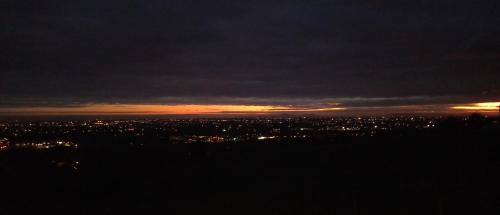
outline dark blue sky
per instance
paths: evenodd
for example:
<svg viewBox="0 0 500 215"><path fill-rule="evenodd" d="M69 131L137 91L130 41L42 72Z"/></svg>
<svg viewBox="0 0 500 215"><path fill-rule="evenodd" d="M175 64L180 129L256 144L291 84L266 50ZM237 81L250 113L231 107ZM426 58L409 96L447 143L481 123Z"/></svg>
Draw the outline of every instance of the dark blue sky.
<svg viewBox="0 0 500 215"><path fill-rule="evenodd" d="M356 106L452 103L500 100L500 2L495 0L466 1L454 0L390 1L356 0L225 1L219 0L201 1L187 0L169 1L165 0L133 1L120 0L106 1L57 1L5 0L0 2L0 105L9 107L24 106L68 106L89 103L178 103L216 104L223 103L254 104L295 104L333 102Z"/></svg>

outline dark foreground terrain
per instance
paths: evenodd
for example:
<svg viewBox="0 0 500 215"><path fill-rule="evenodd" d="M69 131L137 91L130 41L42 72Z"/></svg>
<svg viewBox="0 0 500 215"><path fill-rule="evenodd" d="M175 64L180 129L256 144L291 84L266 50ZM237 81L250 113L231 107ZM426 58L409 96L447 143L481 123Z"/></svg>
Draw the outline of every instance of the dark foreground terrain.
<svg viewBox="0 0 500 215"><path fill-rule="evenodd" d="M0 214L354 214L437 214L500 214L500 130L494 126L458 126L444 123L435 129L423 132L393 132L367 137L310 138L291 141L248 142L236 144L146 144L142 147L136 147L105 139L91 139L76 150L51 149L42 151L20 150L5 151L0 154Z"/></svg>

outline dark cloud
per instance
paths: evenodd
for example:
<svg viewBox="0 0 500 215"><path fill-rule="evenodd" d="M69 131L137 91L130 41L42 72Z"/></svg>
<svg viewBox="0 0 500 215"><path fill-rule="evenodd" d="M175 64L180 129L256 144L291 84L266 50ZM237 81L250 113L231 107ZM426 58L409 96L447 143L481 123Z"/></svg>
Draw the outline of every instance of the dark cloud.
<svg viewBox="0 0 500 215"><path fill-rule="evenodd" d="M1 105L31 104L55 105L108 102L150 103L175 102L161 98L186 98L192 103L218 102L239 103L246 98L247 102L274 101L318 100L336 98L337 102L350 103L339 98L400 98L398 102L382 99L376 104L385 105L414 101L439 102L437 98L451 98L444 101L457 102L465 99L480 100L500 98L499 93L488 93L500 88L500 18L498 1L390 1L335 0L245 1L196 1L192 0L164 1L157 0L147 1L22 1L9 0L0 2L0 17L2 28L0 32L0 101Z"/></svg>

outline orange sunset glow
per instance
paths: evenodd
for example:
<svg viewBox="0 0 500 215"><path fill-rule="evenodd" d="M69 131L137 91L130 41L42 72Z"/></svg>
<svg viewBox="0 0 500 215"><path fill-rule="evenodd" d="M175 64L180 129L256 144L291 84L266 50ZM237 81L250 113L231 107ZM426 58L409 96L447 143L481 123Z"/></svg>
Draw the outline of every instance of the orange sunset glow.
<svg viewBox="0 0 500 215"><path fill-rule="evenodd" d="M6 107L0 108L0 114L5 115L209 115L240 114L261 114L284 113L346 113L350 112L355 113L365 112L374 113L407 112L430 113L466 113L473 112L496 113L500 102L486 102L482 103L476 103L453 105L421 105L373 107L345 107L337 105L321 107L308 107L304 108L291 105L234 105L228 104L224 105L208 104L204 105L196 104L179 104L175 105L157 104L90 104L75 106L53 107L20 107L12 108Z"/></svg>
<svg viewBox="0 0 500 215"><path fill-rule="evenodd" d="M90 104L90 105L71 107L31 107L9 108L0 108L0 113L16 115L18 114L39 115L59 115L57 114L77 115L158 115L166 114L179 115L218 114L255 114L281 112L297 112L320 111L333 111L344 110L344 108L338 107L333 107L313 109L297 109L292 107L286 106L256 105L157 105L129 104Z"/></svg>
<svg viewBox="0 0 500 215"><path fill-rule="evenodd" d="M469 111L488 112L493 112L497 111L499 106L500 106L500 102L485 102L481 103L477 103L462 105L455 106L451 107L452 109L457 110Z"/></svg>

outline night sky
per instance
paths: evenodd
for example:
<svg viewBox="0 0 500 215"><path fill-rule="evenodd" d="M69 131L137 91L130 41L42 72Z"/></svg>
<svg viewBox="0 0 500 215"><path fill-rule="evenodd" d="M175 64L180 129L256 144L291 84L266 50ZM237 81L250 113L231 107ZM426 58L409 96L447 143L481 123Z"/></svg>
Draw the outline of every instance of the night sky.
<svg viewBox="0 0 500 215"><path fill-rule="evenodd" d="M477 102L500 102L500 0L463 1L459 0L388 1L360 0L303 0L273 1L199 0L97 1L5 0L0 2L0 114L67 113L88 111L94 113L178 113L295 111L338 111L361 110L368 112L375 110L403 111L444 111L456 105L469 106ZM194 111L178 111L184 108Z"/></svg>

